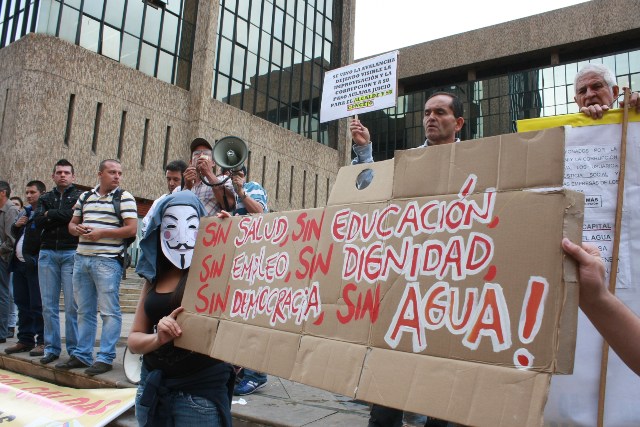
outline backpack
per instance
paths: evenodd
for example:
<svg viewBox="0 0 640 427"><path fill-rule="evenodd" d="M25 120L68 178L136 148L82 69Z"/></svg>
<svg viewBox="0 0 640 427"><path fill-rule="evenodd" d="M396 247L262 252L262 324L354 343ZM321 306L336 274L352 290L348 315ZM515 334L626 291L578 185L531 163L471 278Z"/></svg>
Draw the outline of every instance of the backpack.
<svg viewBox="0 0 640 427"><path fill-rule="evenodd" d="M119 187L113 194L112 203L113 204L115 213L119 220L120 225L122 228L124 221L121 215L121 207L122 191ZM130 259L127 250L130 245L136 240L137 236L131 236L133 237L124 238L124 248L122 257L126 259L128 255L130 261ZM82 208L91 194L91 191L86 191L84 197L80 201Z"/></svg>

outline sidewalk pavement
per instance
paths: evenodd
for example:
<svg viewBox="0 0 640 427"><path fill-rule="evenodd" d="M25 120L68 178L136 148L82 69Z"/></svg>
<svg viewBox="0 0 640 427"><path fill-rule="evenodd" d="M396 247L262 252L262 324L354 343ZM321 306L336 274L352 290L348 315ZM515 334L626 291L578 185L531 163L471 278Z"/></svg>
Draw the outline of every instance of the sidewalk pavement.
<svg viewBox="0 0 640 427"><path fill-rule="evenodd" d="M235 396L233 400L232 413L238 424L247 425L241 421L260 425L289 427L308 426L367 426L369 407L367 403L356 401L350 398L273 376L269 376L267 385L251 395L240 397ZM68 371L54 369L55 362L48 365L41 365L39 361L40 357L31 357L26 353L8 355L3 350L17 342L17 338L9 338L5 344L0 344L0 368L34 377L60 385L79 388L113 388L136 387L126 380L122 363L127 336L130 330L134 315L129 313L123 313L123 321L121 337L117 349L117 357L112 371L93 377L85 375L82 368ZM415 427L424 425L426 417L407 413L405 417L405 426ZM59 360L64 360L68 357L64 350ZM61 324L64 324L64 313L61 313Z"/></svg>

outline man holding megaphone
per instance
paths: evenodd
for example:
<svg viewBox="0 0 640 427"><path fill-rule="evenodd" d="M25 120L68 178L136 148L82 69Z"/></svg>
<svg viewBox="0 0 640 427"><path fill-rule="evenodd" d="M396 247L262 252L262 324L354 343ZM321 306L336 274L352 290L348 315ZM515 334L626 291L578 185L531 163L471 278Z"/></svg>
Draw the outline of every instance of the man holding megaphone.
<svg viewBox="0 0 640 427"><path fill-rule="evenodd" d="M183 188L190 190L196 194L203 204L208 216L214 215L222 210L232 211L235 207L235 197L231 180L224 180L223 176L217 177L214 172L213 151L211 144L205 138L195 138L190 145L191 159L190 164L185 171L183 176L184 180L184 184Z"/></svg>

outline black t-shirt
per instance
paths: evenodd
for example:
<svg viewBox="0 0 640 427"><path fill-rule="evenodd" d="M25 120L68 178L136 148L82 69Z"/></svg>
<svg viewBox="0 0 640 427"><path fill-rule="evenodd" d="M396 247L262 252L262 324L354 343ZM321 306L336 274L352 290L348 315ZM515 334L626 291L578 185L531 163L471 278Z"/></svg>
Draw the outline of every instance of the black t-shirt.
<svg viewBox="0 0 640 427"><path fill-rule="evenodd" d="M221 362L208 356L173 346L173 340L154 351L144 355L143 359L145 366L149 371L159 369L163 371L165 378L178 378L192 374L210 366ZM153 325L157 325L161 318L171 313L178 305L172 304L173 293L157 293L153 287L145 298L144 309L146 315L151 321ZM151 334L154 331L146 331Z"/></svg>

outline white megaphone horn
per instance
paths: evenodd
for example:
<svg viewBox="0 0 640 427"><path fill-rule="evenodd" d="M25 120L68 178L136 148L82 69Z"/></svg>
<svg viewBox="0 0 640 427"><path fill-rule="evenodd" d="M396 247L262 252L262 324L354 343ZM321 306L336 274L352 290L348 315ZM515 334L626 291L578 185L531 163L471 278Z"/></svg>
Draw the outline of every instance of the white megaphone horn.
<svg viewBox="0 0 640 427"><path fill-rule="evenodd" d="M233 136L228 136L222 138L215 143L212 154L214 162L224 169L236 171L241 169L248 157L249 150L247 144L240 138Z"/></svg>

